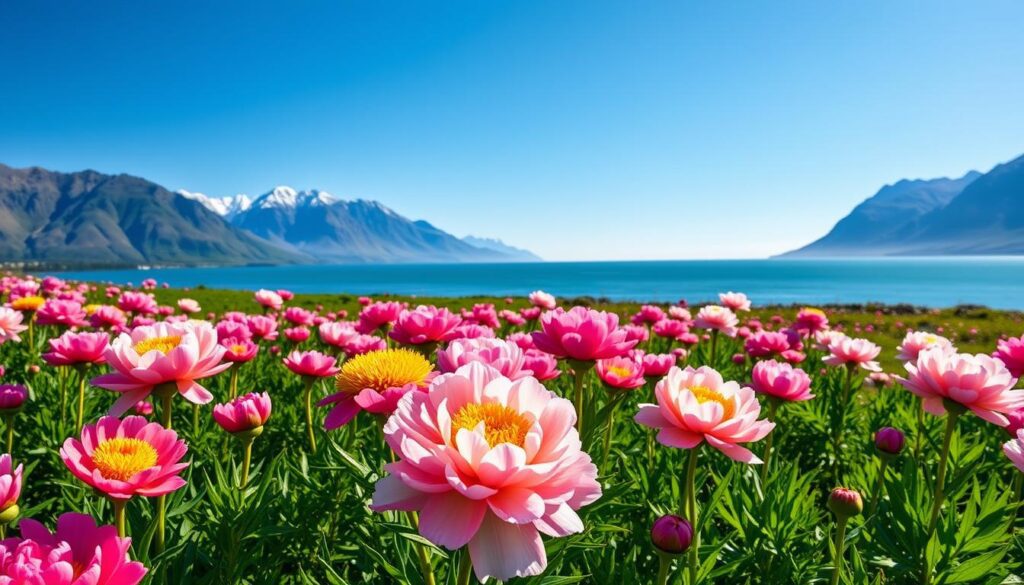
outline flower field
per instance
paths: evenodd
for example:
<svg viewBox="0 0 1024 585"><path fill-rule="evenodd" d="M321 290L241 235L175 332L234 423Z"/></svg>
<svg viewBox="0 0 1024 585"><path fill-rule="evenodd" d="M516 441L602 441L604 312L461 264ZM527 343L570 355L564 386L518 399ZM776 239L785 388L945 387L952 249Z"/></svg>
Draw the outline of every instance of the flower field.
<svg viewBox="0 0 1024 585"><path fill-rule="evenodd" d="M1024 392L1015 389L1024 370L1023 315L974 307L930 311L911 307L760 307L740 293L724 293L712 303L649 305L554 297L538 290L526 297L437 299L169 289L149 280L134 288L9 275L0 279L0 438L5 442L0 469L0 584L114 585L157 584L539 583L870 584L1019 583L1024 576L1024 540L1018 515L1024 466Z"/></svg>

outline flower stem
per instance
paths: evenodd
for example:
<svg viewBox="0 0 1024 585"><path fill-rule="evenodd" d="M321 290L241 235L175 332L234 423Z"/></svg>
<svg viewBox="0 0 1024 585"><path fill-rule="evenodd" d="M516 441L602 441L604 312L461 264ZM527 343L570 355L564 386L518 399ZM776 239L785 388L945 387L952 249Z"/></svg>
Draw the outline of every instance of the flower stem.
<svg viewBox="0 0 1024 585"><path fill-rule="evenodd" d="M58 380L61 392L61 404L60 408L61 416L61 428L65 428L66 420L67 396L67 367L61 367L58 371Z"/></svg>
<svg viewBox="0 0 1024 585"><path fill-rule="evenodd" d="M696 493L695 477L699 448L695 447L690 450L686 481L686 511L684 515L689 521L693 529L693 537L689 551L688 566L689 564L690 585L695 585L697 581L699 537L696 501Z"/></svg>
<svg viewBox="0 0 1024 585"><path fill-rule="evenodd" d="M239 367L236 363L236 365L232 366L230 372L229 384L230 392L230 400L234 400L237 396L237 391L238 371Z"/></svg>
<svg viewBox="0 0 1024 585"><path fill-rule="evenodd" d="M77 423L75 429L82 429L84 421L84 408L86 385L87 378L85 370L81 369L79 372L79 394L78 398Z"/></svg>
<svg viewBox="0 0 1024 585"><path fill-rule="evenodd" d="M575 404L577 412L577 430L582 441L585 425L584 417L585 409L585 398L583 386L584 382L584 377L587 372L580 367L574 367L575 395Z"/></svg>
<svg viewBox="0 0 1024 585"><path fill-rule="evenodd" d="M670 556L666 554L659 554L659 567L657 577L655 581L656 585L666 585L668 581L668 576L670 571L672 560Z"/></svg>
<svg viewBox="0 0 1024 585"><path fill-rule="evenodd" d="M252 446L256 437L248 437L243 439L243 460L242 475L240 483L240 489L244 490L247 486L249 477L249 473L251 461Z"/></svg>
<svg viewBox="0 0 1024 585"><path fill-rule="evenodd" d="M763 460L761 471L761 479L762 485L767 480L773 440L774 432L769 432L766 438ZM767 416L767 420L773 422L775 421L778 402L776 399L769 397L768 402L769 407Z"/></svg>
<svg viewBox="0 0 1024 585"><path fill-rule="evenodd" d="M464 547L460 555L456 584L459 585L469 585L472 571L472 564L468 548Z"/></svg>
<svg viewBox="0 0 1024 585"><path fill-rule="evenodd" d="M926 551L928 542L936 529L942 505L945 498L945 491L944 486L951 443L960 411L953 409L947 402L947 419L942 448L937 471L934 492L933 504L925 537L925 542L923 554L923 569L922 582L926 585L931 582L932 568L928 565Z"/></svg>
<svg viewBox="0 0 1024 585"><path fill-rule="evenodd" d="M305 382L305 412L307 433L310 449L312 453L316 453L317 447L313 426L312 415L312 405L311 401L312 395L312 390L315 380L312 379Z"/></svg>
<svg viewBox="0 0 1024 585"><path fill-rule="evenodd" d="M435 585L435 579L428 552L425 545L414 541L413 545L415 549L423 578L426 585ZM414 531L418 531L418 520L416 512L408 511L406 514L410 525Z"/></svg>
<svg viewBox="0 0 1024 585"><path fill-rule="evenodd" d="M882 458L880 462L878 479L867 513L867 517L871 517L877 509L880 500L884 492L884 484L885 476L889 462L887 458Z"/></svg>
<svg viewBox="0 0 1024 585"><path fill-rule="evenodd" d="M111 500L114 513L115 523L119 537L124 538L126 535L125 514L125 510L127 502L126 500Z"/></svg>
<svg viewBox="0 0 1024 585"><path fill-rule="evenodd" d="M154 545L157 553L161 553L165 548L166 508L166 494L157 497L157 529L154 536ZM173 392L164 391L160 393L161 405L161 424L167 429L171 428Z"/></svg>
<svg viewBox="0 0 1024 585"><path fill-rule="evenodd" d="M608 464L614 430L615 415L619 402L619 397L613 396L613 401L610 409L605 438L604 445L603 459L601 468L605 473L609 472L607 468Z"/></svg>
<svg viewBox="0 0 1024 585"><path fill-rule="evenodd" d="M6 452L9 454L13 454L14 435L14 427L15 413L10 413L4 415L7 433L6 442Z"/></svg>
<svg viewBox="0 0 1024 585"><path fill-rule="evenodd" d="M831 585L838 585L842 571L842 567L844 555L845 539L846 527L848 518L842 517L837 518L837 525L834 543L835 555L833 562L833 571L831 581Z"/></svg>
<svg viewBox="0 0 1024 585"><path fill-rule="evenodd" d="M708 365L713 368L715 364L716 353L718 337L718 329L711 331L711 343L709 361Z"/></svg>
<svg viewBox="0 0 1024 585"><path fill-rule="evenodd" d="M849 406L848 402L852 387L853 374L855 367L851 367L848 363L846 367L846 374L845 381L839 404L840 411L838 420L833 432L832 442L835 460L834 469L836 482L840 482L840 477L842 469L841 447L845 423L846 413Z"/></svg>

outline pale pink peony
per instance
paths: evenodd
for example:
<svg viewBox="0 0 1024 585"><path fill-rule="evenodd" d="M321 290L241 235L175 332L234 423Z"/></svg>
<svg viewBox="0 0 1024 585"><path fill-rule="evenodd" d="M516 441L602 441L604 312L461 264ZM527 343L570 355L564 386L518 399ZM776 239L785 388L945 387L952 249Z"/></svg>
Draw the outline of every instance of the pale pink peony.
<svg viewBox="0 0 1024 585"><path fill-rule="evenodd" d="M105 353L109 344L109 335L104 332L79 332L67 331L58 338L47 340L51 350L41 356L48 364L56 366L71 366L83 364L99 364L105 362Z"/></svg>
<svg viewBox="0 0 1024 585"><path fill-rule="evenodd" d="M432 305L421 305L412 310L405 310L400 314L389 334L392 339L404 345L417 345L435 343L455 338L454 333L462 321L460 317L454 314L446 308L438 308Z"/></svg>
<svg viewBox="0 0 1024 585"><path fill-rule="evenodd" d="M283 298L276 292L265 289L260 289L254 293L254 298L257 303L266 309L277 311L280 310L284 302Z"/></svg>
<svg viewBox="0 0 1024 585"><path fill-rule="evenodd" d="M685 307L674 305L669 307L668 312L668 316L673 319L687 323L693 320L691 314Z"/></svg>
<svg viewBox="0 0 1024 585"><path fill-rule="evenodd" d="M720 332L729 337L735 337L738 332L738 319L731 309L716 305L707 305L700 309L694 321L694 327Z"/></svg>
<svg viewBox="0 0 1024 585"><path fill-rule="evenodd" d="M826 330L824 331L820 331L814 334L815 343L813 344L814 349L821 351L828 351L828 349L831 344L847 337L845 333L835 330Z"/></svg>
<svg viewBox="0 0 1024 585"><path fill-rule="evenodd" d="M725 382L720 373L709 367L703 366L697 369L674 367L655 387L656 404L641 404L635 420L642 425L660 430L656 439L664 445L684 449L692 449L705 442L734 460L747 463L760 464L761 460L750 451L738 444L761 440L774 428L775 423L757 419L760 414L760 405L753 390L742 386L733 381Z"/></svg>
<svg viewBox="0 0 1024 585"><path fill-rule="evenodd" d="M557 305L556 298L552 295L541 290L536 290L529 294L528 299L533 306L543 310L553 310Z"/></svg>
<svg viewBox="0 0 1024 585"><path fill-rule="evenodd" d="M335 367L336 359L333 357L317 351L309 351L301 352L296 350L291 352L283 361L284 365L293 372L305 378L316 378L333 376L338 373L339 368Z"/></svg>
<svg viewBox="0 0 1024 585"><path fill-rule="evenodd" d="M940 347L950 351L956 351L949 339L942 336L931 333L920 331L908 331L900 344L897 348L897 353L896 358L903 363L911 363L916 362L918 355L923 350L935 347Z"/></svg>
<svg viewBox="0 0 1024 585"><path fill-rule="evenodd" d="M604 384L617 389L634 389L642 386L646 383L643 364L640 358L622 356L597 361L595 370L599 378Z"/></svg>
<svg viewBox="0 0 1024 585"><path fill-rule="evenodd" d="M739 293L730 291L725 293L719 293L719 298L721 305L734 311L740 311L749 312L751 309L751 302L744 293Z"/></svg>
<svg viewBox="0 0 1024 585"><path fill-rule="evenodd" d="M5 307L0 307L0 344L10 341L19 342L21 341L19 334L27 329L28 325L23 325L24 315L19 311Z"/></svg>
<svg viewBox="0 0 1024 585"><path fill-rule="evenodd" d="M130 538L119 538L114 526L98 526L90 515L65 512L58 518L56 531L52 533L40 523L31 519L24 519L19 524L21 537L10 537L0 542L0 583L14 585L138 585L148 571L143 564L129 560Z"/></svg>
<svg viewBox="0 0 1024 585"><path fill-rule="evenodd" d="M875 359L882 349L877 345L865 339L844 337L831 341L828 347L829 355L823 358L823 362L828 365L835 366L861 367L866 370L874 372L881 371L881 367Z"/></svg>
<svg viewBox="0 0 1024 585"><path fill-rule="evenodd" d="M1003 340L999 340L997 344L997 351L991 355L1003 362L1014 377L1021 377L1024 373L1024 337L1020 338L1010 338Z"/></svg>
<svg viewBox="0 0 1024 585"><path fill-rule="evenodd" d="M259 315L249 316L246 322L253 336L266 341L272 341L278 339L278 324L275 318L267 316Z"/></svg>
<svg viewBox="0 0 1024 585"><path fill-rule="evenodd" d="M225 350L217 341L217 334L210 324L197 322L175 323L162 322L133 329L130 333L123 333L109 345L104 357L114 372L92 378L91 384L122 394L108 411L114 416L121 415L138 402L147 398L158 385L173 384L182 397L195 404L204 404L212 401L213 395L196 381L215 375L231 366L230 362L221 363Z"/></svg>
<svg viewBox="0 0 1024 585"><path fill-rule="evenodd" d="M182 298L177 300L177 306L183 313L190 314L201 312L201 306L196 300L188 298Z"/></svg>
<svg viewBox="0 0 1024 585"><path fill-rule="evenodd" d="M345 322L326 322L319 325L318 330L321 340L326 344L334 347L343 348L353 339L359 334L351 323Z"/></svg>
<svg viewBox="0 0 1024 585"><path fill-rule="evenodd" d="M104 416L96 423L87 425L82 429L81 440L69 436L60 449L60 457L73 475L109 498L125 501L134 496L155 497L175 491L186 484L179 473L189 465L180 461L187 451L186 442L178 439L176 432L140 416L129 416L121 420L111 416Z"/></svg>
<svg viewBox="0 0 1024 585"><path fill-rule="evenodd" d="M10 455L5 453L0 456L0 512L3 512L18 504L22 488L23 472L23 467L20 463L15 469Z"/></svg>
<svg viewBox="0 0 1024 585"><path fill-rule="evenodd" d="M623 355L638 342L628 341L626 332L618 326L618 314L576 306L567 311L560 308L545 313L540 317L542 331L532 333L536 348L558 357L582 361L594 361Z"/></svg>
<svg viewBox="0 0 1024 585"><path fill-rule="evenodd" d="M1013 390L1016 380L1001 361L983 354L972 355L947 352L940 347L921 351L915 364L904 364L909 376L897 378L904 387L922 399L925 411L937 416L946 413L946 401L957 403L973 412L981 418L996 425L1006 427L1010 422L1005 415L1024 407L1024 390Z"/></svg>
<svg viewBox="0 0 1024 585"><path fill-rule="evenodd" d="M251 431L263 426L269 418L272 408L270 396L265 392L261 393L250 393L239 397L229 402L215 405L213 409L213 418L221 428L230 433L237 433Z"/></svg>
<svg viewBox="0 0 1024 585"><path fill-rule="evenodd" d="M435 544L453 550L467 546L477 577L507 580L516 576L539 575L548 563L541 534L557 537L583 532L584 526L576 510L597 500L601 494L596 467L581 449L572 403L546 390L533 377L512 381L481 363L471 363L452 373L438 376L428 392L406 393L384 428L385 439L400 460L385 465L389 475L378 481L371 506L375 510L415 510L420 512L419 533Z"/></svg>
<svg viewBox="0 0 1024 585"><path fill-rule="evenodd" d="M499 339L483 338L463 339L452 341L447 348L437 350L437 369L443 373L450 373L471 362L479 362L490 366L496 369L504 376L513 380L532 375L531 371L524 368L525 357L521 348L514 344Z"/></svg>
<svg viewBox="0 0 1024 585"><path fill-rule="evenodd" d="M1018 430L1015 437L1003 445L1003 450L1005 454L1019 471L1024 472L1024 430Z"/></svg>
<svg viewBox="0 0 1024 585"><path fill-rule="evenodd" d="M789 363L781 363L774 360L757 362L752 371L752 388L756 392L787 401L802 401L814 398L810 391L811 379L802 369L794 368Z"/></svg>

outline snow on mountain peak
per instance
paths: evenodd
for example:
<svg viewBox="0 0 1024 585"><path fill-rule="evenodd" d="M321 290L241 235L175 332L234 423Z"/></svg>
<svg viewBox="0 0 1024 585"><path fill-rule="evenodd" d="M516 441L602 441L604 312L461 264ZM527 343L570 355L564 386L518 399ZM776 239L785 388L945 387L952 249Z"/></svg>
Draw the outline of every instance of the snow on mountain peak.
<svg viewBox="0 0 1024 585"><path fill-rule="evenodd" d="M176 192L184 197L198 202L211 211L229 220L235 216L249 209L252 203L251 199L246 194L240 194L218 198L209 196L199 192L191 192L181 189Z"/></svg>
<svg viewBox="0 0 1024 585"><path fill-rule="evenodd" d="M302 206L329 205L336 203L341 200L327 192L314 189L307 191L299 191L287 186L279 186L259 197L254 203L257 207L264 208L294 208Z"/></svg>

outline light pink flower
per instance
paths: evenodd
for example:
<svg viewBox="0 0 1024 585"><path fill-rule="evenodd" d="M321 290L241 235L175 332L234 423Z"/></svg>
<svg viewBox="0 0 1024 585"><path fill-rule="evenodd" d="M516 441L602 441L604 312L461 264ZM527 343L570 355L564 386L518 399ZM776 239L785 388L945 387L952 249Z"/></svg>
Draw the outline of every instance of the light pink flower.
<svg viewBox="0 0 1024 585"><path fill-rule="evenodd" d="M949 339L936 334L920 331L908 331L903 339L902 343L897 348L897 354L896 358L900 361L906 363L911 363L916 362L918 355L922 350L936 347L940 347L950 351L956 351Z"/></svg>
<svg viewBox="0 0 1024 585"><path fill-rule="evenodd" d="M121 420L105 415L97 423L87 425L82 429L81 440L69 436L60 450L61 459L77 478L112 499L127 500L134 496L155 497L175 491L186 484L179 473L189 465L178 461L188 452L185 442L178 439L176 432L139 416L129 416Z"/></svg>
<svg viewBox="0 0 1024 585"><path fill-rule="evenodd" d="M947 352L941 348L932 348L920 352L916 363L904 365L909 374L906 378L897 378L904 387L922 399L925 411L937 416L946 412L945 401L952 401L970 410L983 419L999 426L1006 426L1010 423L1005 415L1024 407L1024 390L1013 390L1016 380L1001 361L983 354L972 355Z"/></svg>
<svg viewBox="0 0 1024 585"><path fill-rule="evenodd" d="M388 335L396 341L404 345L418 345L449 340L454 338L453 333L460 324L462 319L447 309L433 306L420 305L413 310L403 310Z"/></svg>
<svg viewBox="0 0 1024 585"><path fill-rule="evenodd" d="M351 323L345 322L326 322L319 325L318 330L321 340L326 344L334 347L343 348L353 339L359 334Z"/></svg>
<svg viewBox="0 0 1024 585"><path fill-rule="evenodd" d="M10 454L3 453L0 457L0 512L6 511L12 506L17 505L19 500L22 488L22 481L23 467L20 463L15 469Z"/></svg>
<svg viewBox="0 0 1024 585"><path fill-rule="evenodd" d="M531 371L525 369L525 357L522 350L516 345L499 339L485 338L463 339L452 341L447 348L437 350L437 369L443 373L450 373L471 362L479 362L490 366L496 369L504 376L513 380L532 375Z"/></svg>
<svg viewBox="0 0 1024 585"><path fill-rule="evenodd" d="M286 309L284 313L284 319L296 326L309 326L313 325L315 317L314 313L301 307L293 306Z"/></svg>
<svg viewBox="0 0 1024 585"><path fill-rule="evenodd" d="M201 312L201 306L196 300L188 298L182 298L177 300L177 306L183 313L190 314Z"/></svg>
<svg viewBox="0 0 1024 585"><path fill-rule="evenodd" d="M336 361L334 357L315 351L309 351L301 352L296 350L291 352L283 361L285 366L294 373L304 377L328 377L333 376L340 371L335 365Z"/></svg>
<svg viewBox="0 0 1024 585"><path fill-rule="evenodd" d="M811 378L801 369L793 367L787 363L781 363L774 360L757 362L752 371L752 388L756 392L788 401L800 401L812 399L814 395L810 393Z"/></svg>
<svg viewBox="0 0 1024 585"><path fill-rule="evenodd" d="M799 331L810 335L814 335L827 329L829 322L826 314L822 310L815 308L805 307L797 313L793 327Z"/></svg>
<svg viewBox="0 0 1024 585"><path fill-rule="evenodd" d="M549 392L532 377L511 381L481 363L470 363L454 373L438 376L428 393L412 392L405 395L384 428L385 439L400 460L385 466L389 474L377 483L371 508L375 510L416 510L420 512L419 533L435 544L453 550L466 546L478 578L492 577L504 581L516 576L538 575L546 568L547 560L541 533L557 538L584 531L584 526L576 510L597 500L602 495L595 465L583 450L574 426L575 414L572 403Z"/></svg>
<svg viewBox="0 0 1024 585"><path fill-rule="evenodd" d="M1005 454L1019 471L1024 472L1024 430L1018 430L1015 437L1003 445L1003 450Z"/></svg>
<svg viewBox="0 0 1024 585"><path fill-rule="evenodd" d="M732 310L737 312L742 311L747 312L751 310L751 302L744 293L739 293L730 291L725 293L719 293L719 298L721 305Z"/></svg>
<svg viewBox="0 0 1024 585"><path fill-rule="evenodd" d="M308 340L311 334L310 330L304 326L297 326L299 327L288 328L284 330L285 337L290 342L298 344Z"/></svg>
<svg viewBox="0 0 1024 585"><path fill-rule="evenodd" d="M558 357L584 361L594 361L623 355L638 342L628 341L626 332L618 326L618 314L576 306L567 311L560 308L544 313L541 317L541 331L532 333L536 348Z"/></svg>
<svg viewBox="0 0 1024 585"><path fill-rule="evenodd" d="M92 327L99 329L109 329L118 332L126 326L127 322L125 314L119 308L108 305L104 305L97 308L90 317L90 323Z"/></svg>
<svg viewBox="0 0 1024 585"><path fill-rule="evenodd" d="M252 334L260 339L268 341L272 341L278 339L278 322L273 318L268 316L258 315L254 315L247 318L247 324Z"/></svg>
<svg viewBox="0 0 1024 585"><path fill-rule="evenodd" d="M524 350L524 369L529 370L536 379L542 382L557 378L561 373L556 359L551 355L545 352L533 348Z"/></svg>
<svg viewBox="0 0 1024 585"><path fill-rule="evenodd" d="M121 311L143 315L147 315L154 314L157 309L157 303L151 294L131 291L128 291L121 294L117 302L117 306Z"/></svg>
<svg viewBox="0 0 1024 585"><path fill-rule="evenodd" d="M284 301L279 293L265 289L260 289L254 293L254 300L264 308L276 311L280 310L283 305Z"/></svg>
<svg viewBox="0 0 1024 585"><path fill-rule="evenodd" d="M687 323L693 320L689 311L685 307L674 305L669 307L668 312L668 316L673 319Z"/></svg>
<svg viewBox="0 0 1024 585"><path fill-rule="evenodd" d="M113 416L121 415L138 402L147 398L157 385L174 384L183 398L195 404L204 404L212 401L213 395L197 381L212 376L230 367L230 362L221 363L225 350L217 341L216 331L207 323L163 323L134 328L130 333L123 333L111 343L105 353L105 359L114 371L92 379L91 384L122 394L108 411Z"/></svg>
<svg viewBox="0 0 1024 585"><path fill-rule="evenodd" d="M51 350L41 356L48 364L56 366L71 366L81 364L99 364L105 362L105 353L109 344L109 335L104 332L80 332L66 331L60 337L48 340Z"/></svg>
<svg viewBox="0 0 1024 585"><path fill-rule="evenodd" d="M22 324L25 315L19 311L5 307L0 307L0 345L8 341L21 342L19 334L27 329L27 325Z"/></svg>
<svg viewBox="0 0 1024 585"><path fill-rule="evenodd" d="M528 299L533 306L543 310L553 310L557 305L556 298L552 295L541 290L537 290L532 292L528 295Z"/></svg>
<svg viewBox="0 0 1024 585"><path fill-rule="evenodd" d="M698 328L718 331L729 337L736 337L738 330L738 319L731 309L716 305L707 305L700 309L694 321L694 326Z"/></svg>
<svg viewBox="0 0 1024 585"><path fill-rule="evenodd" d="M246 394L226 403L215 405L213 409L213 417L219 426L229 433L236 433L249 431L265 425L271 414L272 406L270 396L265 392L261 394L255 393Z"/></svg>
<svg viewBox="0 0 1024 585"><path fill-rule="evenodd" d="M642 386L646 383L642 361L635 357L620 356L597 361L595 370L600 380L610 387L618 389L634 389Z"/></svg>
<svg viewBox="0 0 1024 585"><path fill-rule="evenodd" d="M876 359L882 349L875 344L865 339L843 337L831 342L828 347L830 354L822 359L825 364L833 366L841 366L846 365L851 367L858 366L866 370L874 372L882 371Z"/></svg>
<svg viewBox="0 0 1024 585"><path fill-rule="evenodd" d="M684 449L692 449L705 442L736 461L758 464L763 462L750 451L738 444L761 440L774 428L775 423L757 419L760 414L760 407L754 391L733 381L725 382L717 370L704 366L697 369L674 367L655 387L656 404L641 404L635 420L642 425L660 430L656 439L664 445Z"/></svg>
<svg viewBox="0 0 1024 585"><path fill-rule="evenodd" d="M15 585L138 585L148 571L143 564L129 560L130 538L119 538L115 526L98 527L90 515L65 512L58 518L56 532L52 533L40 523L32 519L21 520L19 524L21 538L11 537L0 542L0 583Z"/></svg>

